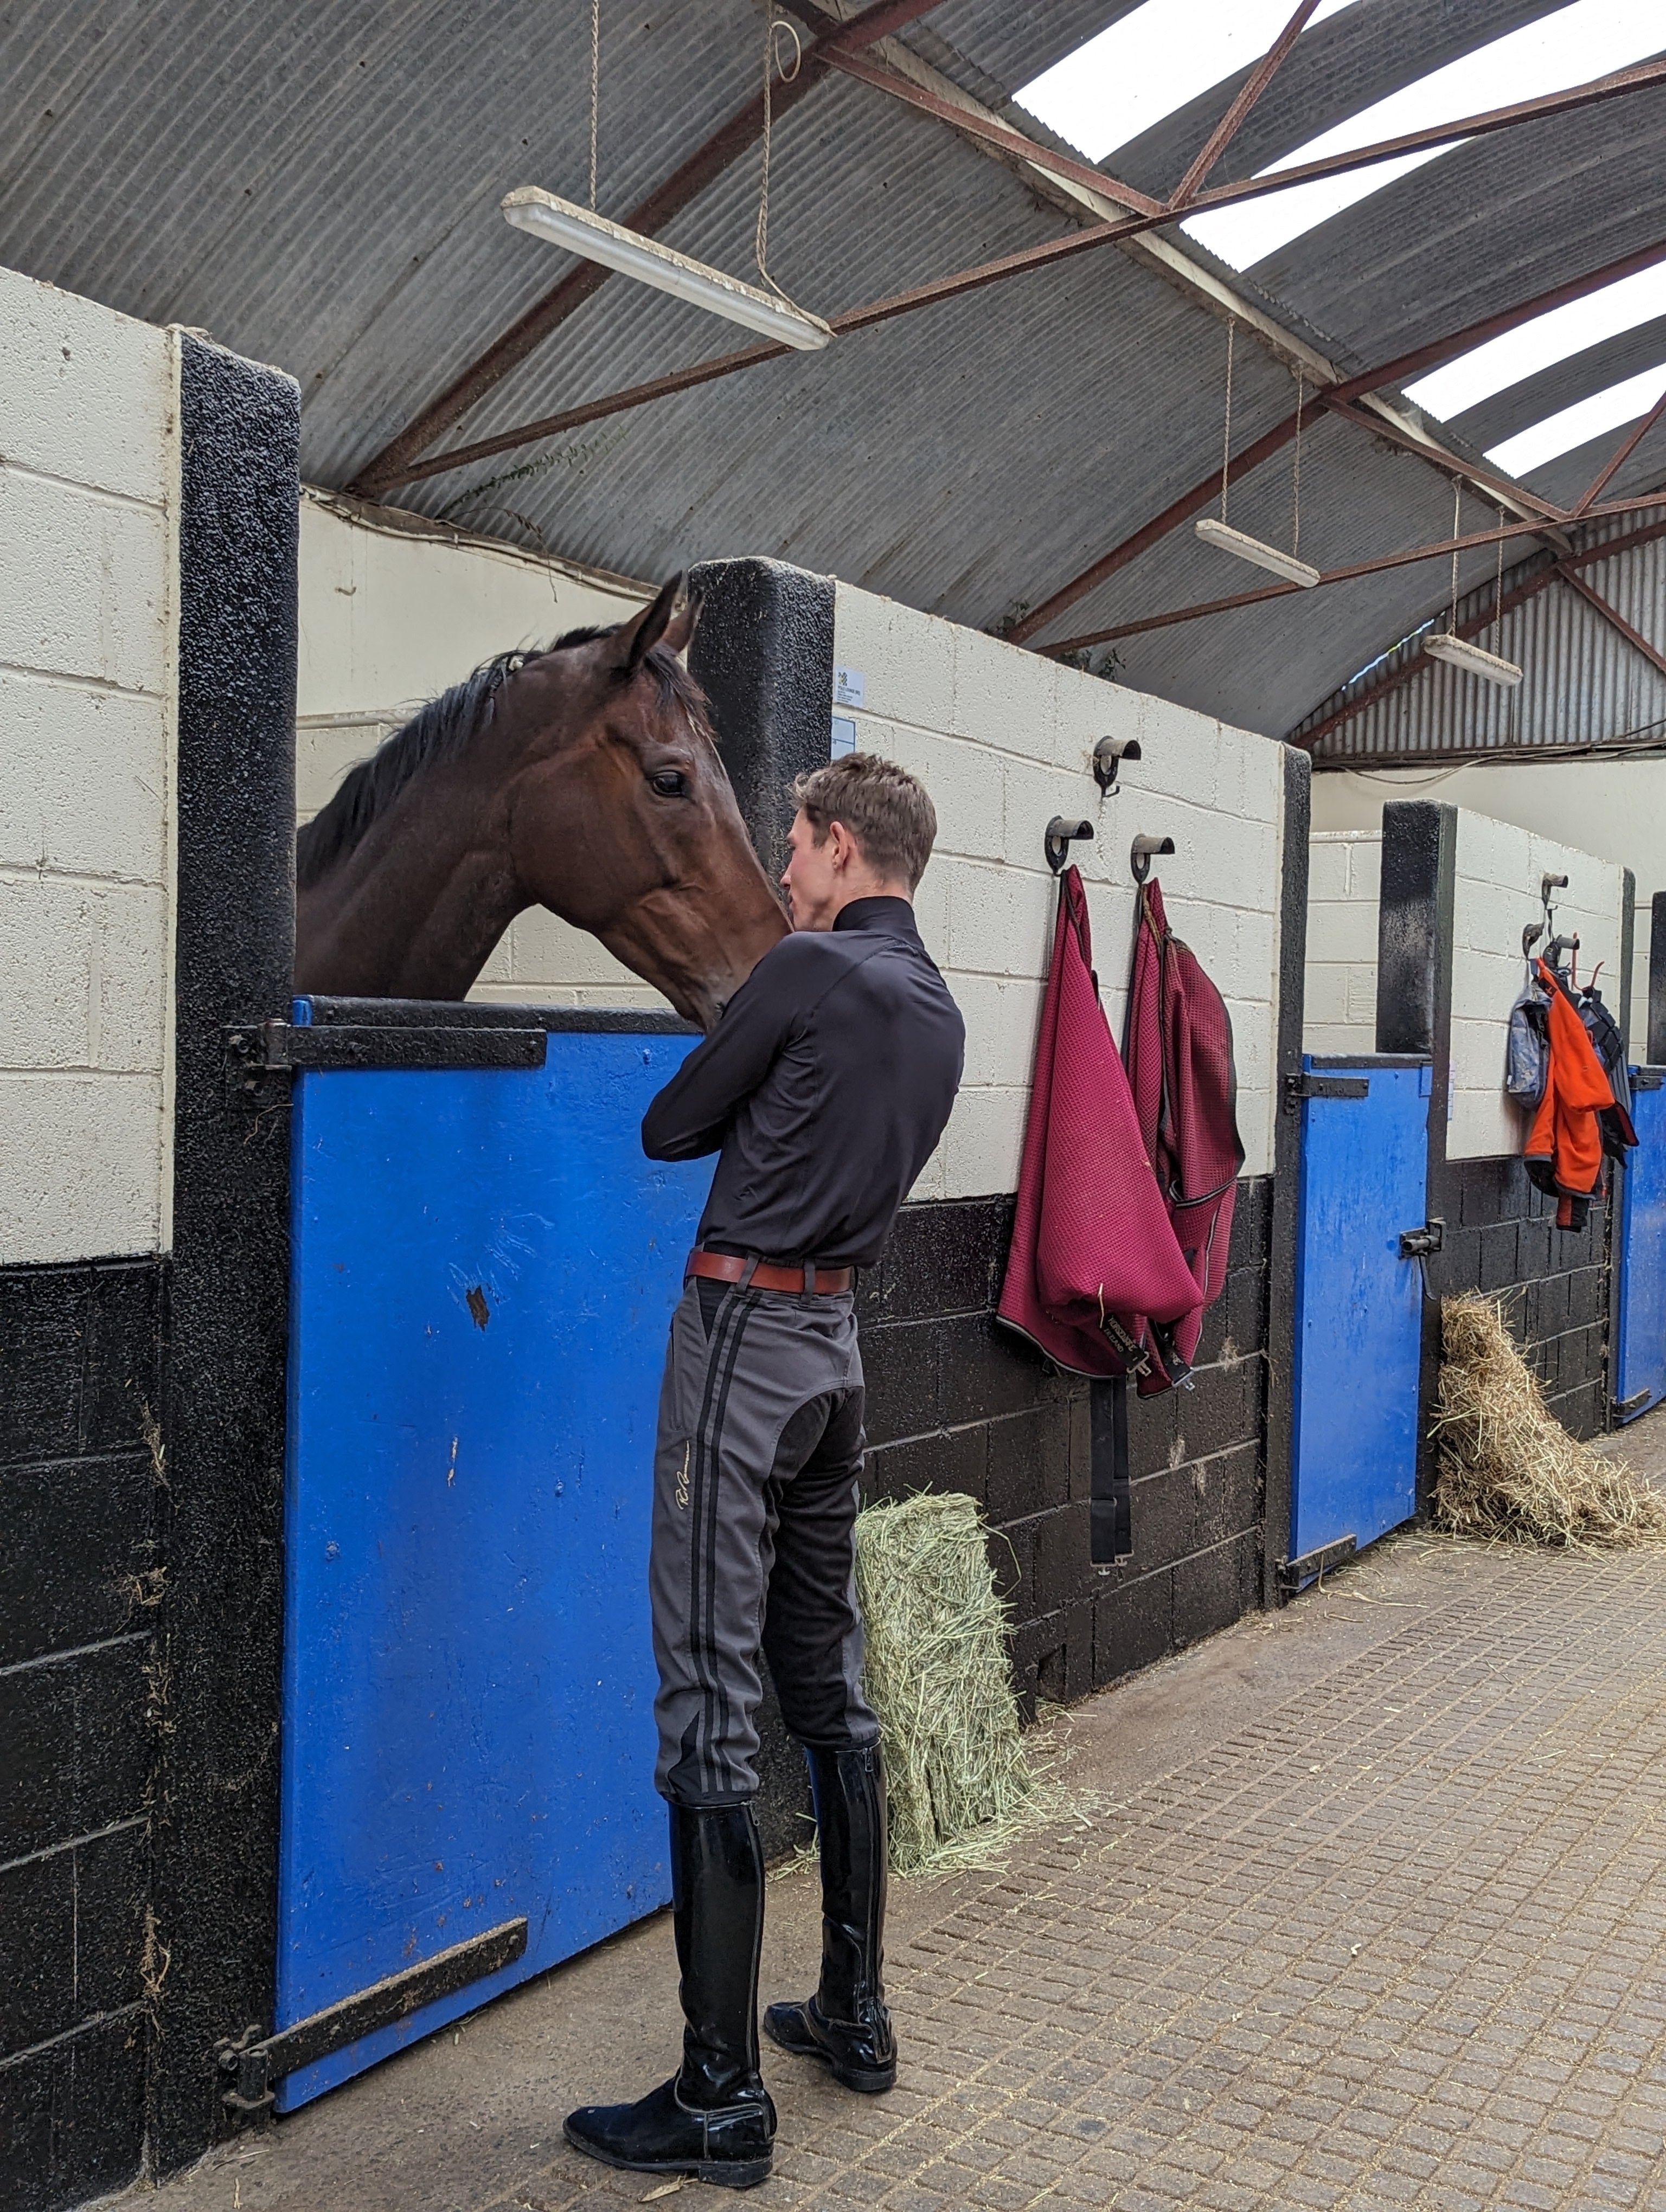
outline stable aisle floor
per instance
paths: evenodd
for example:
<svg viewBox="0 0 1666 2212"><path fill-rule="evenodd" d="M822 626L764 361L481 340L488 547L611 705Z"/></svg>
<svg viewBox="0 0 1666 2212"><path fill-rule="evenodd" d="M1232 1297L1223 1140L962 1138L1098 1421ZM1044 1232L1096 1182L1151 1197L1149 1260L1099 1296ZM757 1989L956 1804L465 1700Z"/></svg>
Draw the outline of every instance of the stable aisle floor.
<svg viewBox="0 0 1666 2212"><path fill-rule="evenodd" d="M1666 2207L1666 1556L1576 1559L1402 1536L1276 1617L1259 1617L1072 1712L1057 1727L1079 1811L1017 1849L1006 1870L895 1885L889 1980L904 2058L893 2095L860 2100L766 2046L765 2072L781 2114L775 2176L747 2204L935 2212L941 2206L1257 2209ZM165 2186L113 2199L126 2212L556 2212L642 2203L656 2183L588 2165L562 2146L559 2120L574 2103L639 2094L669 2071L677 2038L671 1929L662 1916ZM813 1979L815 1894L800 1873L771 1886L763 1995L800 1994ZM1666 1416L1626 1437L1634 1458L1666 1463Z"/></svg>

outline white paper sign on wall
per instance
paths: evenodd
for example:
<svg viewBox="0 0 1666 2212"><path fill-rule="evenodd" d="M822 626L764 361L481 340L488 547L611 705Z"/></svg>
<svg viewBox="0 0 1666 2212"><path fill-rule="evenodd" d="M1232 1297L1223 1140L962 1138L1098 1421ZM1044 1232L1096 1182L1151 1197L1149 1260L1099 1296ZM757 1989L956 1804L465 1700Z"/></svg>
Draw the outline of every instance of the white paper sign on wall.
<svg viewBox="0 0 1666 2212"><path fill-rule="evenodd" d="M865 705L865 674L861 671L847 667L836 667L834 699L836 705L861 708Z"/></svg>
<svg viewBox="0 0 1666 2212"><path fill-rule="evenodd" d="M853 718L835 714L831 718L830 757L835 759L854 753L857 749L857 725Z"/></svg>

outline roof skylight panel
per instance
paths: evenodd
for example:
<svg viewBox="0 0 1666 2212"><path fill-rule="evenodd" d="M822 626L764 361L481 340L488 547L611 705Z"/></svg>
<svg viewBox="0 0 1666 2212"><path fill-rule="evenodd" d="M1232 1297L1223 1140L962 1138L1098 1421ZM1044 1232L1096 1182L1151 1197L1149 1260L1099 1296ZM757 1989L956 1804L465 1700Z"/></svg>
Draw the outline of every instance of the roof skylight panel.
<svg viewBox="0 0 1666 2212"><path fill-rule="evenodd" d="M1446 64L1288 153L1260 174L1347 152L1441 123L1554 93L1633 65L1660 52L1666 41L1666 15L1659 0L1573 0L1572 3ZM1188 233L1233 267L1248 269L1347 208L1464 142L1429 149L1197 217L1183 225Z"/></svg>
<svg viewBox="0 0 1666 2212"><path fill-rule="evenodd" d="M1014 94L1015 101L1097 163L1223 81L1251 66L1269 48L1293 11L1294 0L1147 0ZM1308 28L1356 3L1356 0L1322 0Z"/></svg>
<svg viewBox="0 0 1666 2212"><path fill-rule="evenodd" d="M1665 261L1621 279L1593 294L1550 311L1474 349L1405 387L1406 396L1437 418L1448 422L1497 393L1602 341L1666 313L1666 264Z"/></svg>
<svg viewBox="0 0 1666 2212"><path fill-rule="evenodd" d="M1666 389L1666 362L1569 405L1511 437L1487 453L1488 460L1517 478L1528 476L1550 462L1600 436L1636 421L1648 412Z"/></svg>

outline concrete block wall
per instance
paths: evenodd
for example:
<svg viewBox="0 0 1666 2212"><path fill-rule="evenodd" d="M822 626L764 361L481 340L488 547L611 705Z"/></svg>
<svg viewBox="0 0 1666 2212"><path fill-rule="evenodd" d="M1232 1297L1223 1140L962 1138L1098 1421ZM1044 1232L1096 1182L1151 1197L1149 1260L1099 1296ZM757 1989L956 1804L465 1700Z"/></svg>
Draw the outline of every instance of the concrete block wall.
<svg viewBox="0 0 1666 2212"><path fill-rule="evenodd" d="M13 272L0 270L0 718L6 763L0 781L0 1266L160 1252L168 1244L171 1199L172 807L176 738L178 361L173 337Z"/></svg>
<svg viewBox="0 0 1666 2212"><path fill-rule="evenodd" d="M420 707L501 651L543 645L569 629L628 619L652 596L652 587L330 494L307 492L301 503L296 777L297 823L308 821L331 796L348 768L371 753ZM589 937L539 908L516 918L489 962L471 996L488 1003L664 1007L666 1002Z"/></svg>
<svg viewBox="0 0 1666 2212"><path fill-rule="evenodd" d="M173 1236L180 409L179 339L46 284L0 269L0 1922L10 1933L0 2006L0 2203L44 2212L123 2183L137 2167L144 2124L147 2007L143 1974L155 1735L149 1722L157 1613L166 1268Z"/></svg>
<svg viewBox="0 0 1666 2212"><path fill-rule="evenodd" d="M1056 813L1093 821L1096 840L1071 848L1087 890L1101 992L1116 1035L1124 1020L1136 906L1128 851L1134 834L1172 835L1177 851L1155 863L1173 926L1217 980L1232 1015L1246 1176L1270 1171L1282 793L1280 748L1200 714L1116 686L840 582L835 594L836 664L861 684L862 704L840 706L856 725L858 746L894 757L925 781L939 811L938 848L916 899L921 933L967 1017L968 1053L964 1085L943 1144L916 1188L916 1198L952 1198L1015 1189L1042 988L1051 945L1055 891L1042 847L1047 821ZM1090 771L1093 744L1106 734L1138 738L1143 757L1126 767L1121 794L1102 799Z"/></svg>
<svg viewBox="0 0 1666 2212"><path fill-rule="evenodd" d="M1375 1052L1377 974L1377 920L1382 851L1381 831L1316 831L1310 836L1304 1012L1304 1049L1316 1055L1368 1054Z"/></svg>
<svg viewBox="0 0 1666 2212"><path fill-rule="evenodd" d="M1449 1161L1519 1153L1525 1132L1523 1117L1503 1089L1508 1014L1527 975L1521 947L1523 927L1542 919L1540 884L1545 873L1567 875L1567 889L1554 892L1556 926L1562 934L1580 936L1577 976L1584 982L1601 963L1600 984L1615 1011L1621 1006L1620 964L1624 902L1623 869L1618 865L1511 823L1460 808L1457 811L1453 915L1450 1088L1446 1153Z"/></svg>

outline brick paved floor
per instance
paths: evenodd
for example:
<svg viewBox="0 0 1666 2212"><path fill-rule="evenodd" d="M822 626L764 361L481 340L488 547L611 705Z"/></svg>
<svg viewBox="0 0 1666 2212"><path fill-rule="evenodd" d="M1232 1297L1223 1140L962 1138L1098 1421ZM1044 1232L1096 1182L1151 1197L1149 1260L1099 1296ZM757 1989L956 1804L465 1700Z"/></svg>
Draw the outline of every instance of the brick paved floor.
<svg viewBox="0 0 1666 2212"><path fill-rule="evenodd" d="M1085 1813L1023 1845L1006 1870L900 1889L889 1976L905 2053L898 2089L883 2100L848 2098L815 2070L775 2055L766 2069L782 2116L775 2178L746 2201L755 2206L939 2212L939 2208L1347 2208L1348 2212L1666 2205L1666 1559L1571 1558L1399 1537L1279 1616L1254 1621L1076 1711L1062 1725ZM653 2183L587 2165L555 2139L566 2104L647 2087L669 2063L668 1940L662 1920L498 2007L140 2202L167 2212L435 2207L435 2212L592 2212L646 2200ZM812 1944L813 1898L799 1876L772 1891L766 1996L793 1987Z"/></svg>

